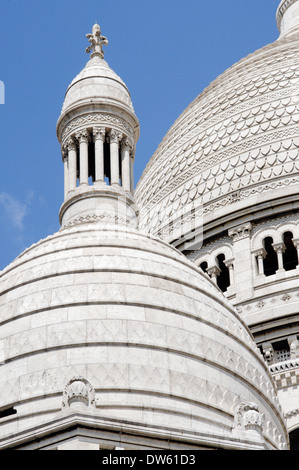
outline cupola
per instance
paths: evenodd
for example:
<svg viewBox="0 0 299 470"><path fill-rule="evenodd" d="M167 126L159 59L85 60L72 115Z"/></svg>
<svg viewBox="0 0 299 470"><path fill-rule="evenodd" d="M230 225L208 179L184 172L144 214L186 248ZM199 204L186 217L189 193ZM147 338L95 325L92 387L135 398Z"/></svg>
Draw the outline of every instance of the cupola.
<svg viewBox="0 0 299 470"><path fill-rule="evenodd" d="M279 5L277 11L276 16L277 24L279 31L281 35L291 32L292 33L298 31L299 23L299 4L298 0L282 0Z"/></svg>
<svg viewBox="0 0 299 470"><path fill-rule="evenodd" d="M112 70L104 59L103 46L108 44L107 38L101 35L100 25L94 24L92 33L87 35L90 45L85 51L90 54L90 59L84 68L71 83L66 92L61 114L57 123L57 136L60 143L64 165L64 200L60 212L60 220L62 227L85 221L96 221L105 218L110 222L116 221L137 224L137 212L134 206L133 191L134 193L133 167L135 147L139 137L139 123L135 114L128 88L119 76Z"/></svg>

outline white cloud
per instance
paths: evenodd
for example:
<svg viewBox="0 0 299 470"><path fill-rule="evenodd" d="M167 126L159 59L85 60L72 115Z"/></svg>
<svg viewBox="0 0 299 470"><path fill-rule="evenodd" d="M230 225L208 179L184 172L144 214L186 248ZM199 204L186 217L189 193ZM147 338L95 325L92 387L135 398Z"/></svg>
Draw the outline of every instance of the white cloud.
<svg viewBox="0 0 299 470"><path fill-rule="evenodd" d="M0 210L7 219L14 227L23 230L23 222L25 217L27 213L27 204L18 200L14 197L7 193L3 192L0 195Z"/></svg>

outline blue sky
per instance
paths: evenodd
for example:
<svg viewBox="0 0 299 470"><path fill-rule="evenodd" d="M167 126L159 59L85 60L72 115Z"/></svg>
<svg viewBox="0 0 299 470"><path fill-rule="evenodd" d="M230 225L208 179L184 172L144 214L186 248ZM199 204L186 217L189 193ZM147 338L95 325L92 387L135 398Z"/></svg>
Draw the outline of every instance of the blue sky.
<svg viewBox="0 0 299 470"><path fill-rule="evenodd" d="M105 59L128 86L141 127L141 134L137 147L134 173L136 183L151 156L172 124L194 98L220 74L236 62L250 53L278 38L275 15L280 0L67 0L0 0L0 79L5 85L5 103L0 105L0 271L27 247L59 229L58 211L63 200L63 168L59 144L56 137L56 126L67 86L85 65L88 59L85 49L89 44L86 37L97 21L110 43L105 49Z"/></svg>

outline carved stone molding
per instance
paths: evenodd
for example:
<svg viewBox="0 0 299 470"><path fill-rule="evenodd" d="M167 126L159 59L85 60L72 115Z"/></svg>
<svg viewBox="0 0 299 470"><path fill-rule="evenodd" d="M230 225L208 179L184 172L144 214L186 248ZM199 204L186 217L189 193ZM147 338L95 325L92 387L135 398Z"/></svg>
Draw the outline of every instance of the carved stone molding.
<svg viewBox="0 0 299 470"><path fill-rule="evenodd" d="M116 126L126 134L130 136L134 142L134 136L133 129L127 124L125 120L107 113L91 113L89 114L77 117L70 121L63 131L61 138L61 142L64 143L68 136L81 127L91 127L91 128L99 126L100 127L105 127L109 129L114 126Z"/></svg>
<svg viewBox="0 0 299 470"><path fill-rule="evenodd" d="M114 215L108 212L103 212L100 214L92 214L78 217L73 219L65 225L62 226L60 230L71 227L78 224L87 223L97 223L101 222L104 224L112 224L117 226L117 224L128 225L136 228L138 224L137 219L132 219L126 218L118 214Z"/></svg>

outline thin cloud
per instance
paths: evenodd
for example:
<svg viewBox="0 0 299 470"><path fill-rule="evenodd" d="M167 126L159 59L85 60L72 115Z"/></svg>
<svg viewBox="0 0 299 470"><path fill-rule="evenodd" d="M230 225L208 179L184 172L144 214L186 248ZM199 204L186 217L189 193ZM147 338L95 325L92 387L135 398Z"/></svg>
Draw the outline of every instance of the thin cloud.
<svg viewBox="0 0 299 470"><path fill-rule="evenodd" d="M27 213L27 204L18 200L14 197L7 193L3 192L0 195L0 214L2 213L7 220L16 228L22 230L23 228L24 219Z"/></svg>

